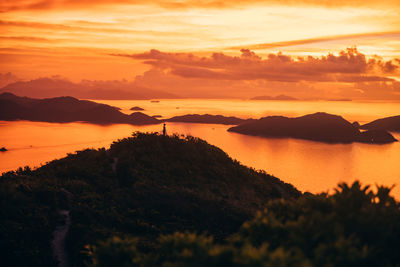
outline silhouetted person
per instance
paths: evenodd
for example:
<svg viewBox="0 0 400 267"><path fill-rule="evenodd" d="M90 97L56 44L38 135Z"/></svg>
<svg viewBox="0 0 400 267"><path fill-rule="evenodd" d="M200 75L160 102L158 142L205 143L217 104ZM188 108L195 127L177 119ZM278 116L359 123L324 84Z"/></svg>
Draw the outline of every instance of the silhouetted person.
<svg viewBox="0 0 400 267"><path fill-rule="evenodd" d="M166 123L164 123L163 126L163 136L166 136Z"/></svg>

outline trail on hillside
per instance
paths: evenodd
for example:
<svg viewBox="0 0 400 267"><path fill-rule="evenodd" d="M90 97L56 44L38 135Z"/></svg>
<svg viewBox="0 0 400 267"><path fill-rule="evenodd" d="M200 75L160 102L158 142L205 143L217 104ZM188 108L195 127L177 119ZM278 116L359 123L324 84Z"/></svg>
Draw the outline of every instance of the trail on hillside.
<svg viewBox="0 0 400 267"><path fill-rule="evenodd" d="M68 210L61 210L60 209L59 214L65 217L63 225L58 225L53 233L53 238L52 245L54 258L59 261L58 267L67 267L68 265L68 255L66 249L66 240L67 234L69 230L71 222L70 215L70 211Z"/></svg>
<svg viewBox="0 0 400 267"><path fill-rule="evenodd" d="M57 226L53 233L52 247L53 251L53 257L59 262L58 267L65 267L69 266L69 262L68 255L66 248L66 238L71 224L70 211L63 209L58 212L64 219L62 224ZM63 188L60 190L65 193L69 203L73 196L70 192Z"/></svg>

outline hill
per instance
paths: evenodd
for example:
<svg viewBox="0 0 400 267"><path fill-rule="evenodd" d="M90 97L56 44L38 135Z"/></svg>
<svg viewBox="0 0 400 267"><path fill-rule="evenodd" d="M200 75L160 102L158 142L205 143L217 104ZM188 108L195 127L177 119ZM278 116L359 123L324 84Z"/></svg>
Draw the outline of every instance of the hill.
<svg viewBox="0 0 400 267"><path fill-rule="evenodd" d="M100 240L104 240L113 235L138 238L138 246L141 251L153 251L157 245L157 237L161 234L171 234L178 231L206 232L215 236L215 240L222 240L237 230L244 221L253 217L256 211L263 208L269 200L282 198L287 199L296 198L301 195L294 187L266 174L246 167L228 157L223 151L197 138L135 133L132 137L114 142L108 150L103 149L95 150L89 149L71 154L65 158L53 161L35 170L27 168L4 174L0 179L0 219L2 223L0 230L0 249L4 266L53 266L50 243L57 222L63 219L57 214L61 210L69 210L71 221L67 239L67 247L71 266L83 266L88 255L82 252L87 244L93 244Z"/></svg>
<svg viewBox="0 0 400 267"><path fill-rule="evenodd" d="M281 94L282 95L272 96L257 96L250 99L251 100L273 100L290 101L294 101L299 99L293 97Z"/></svg>
<svg viewBox="0 0 400 267"><path fill-rule="evenodd" d="M251 121L251 119L243 119L231 116L229 117L224 116L220 115L215 115L205 114L201 115L197 114L187 114L189 115L176 116L168 119L166 121L171 122L175 122L196 123L200 123L215 124L236 125Z"/></svg>
<svg viewBox="0 0 400 267"><path fill-rule="evenodd" d="M136 106L133 107L129 109L132 111L144 111L144 109L140 107Z"/></svg>
<svg viewBox="0 0 400 267"><path fill-rule="evenodd" d="M134 112L130 116L120 112L119 108L86 100L81 100L71 97L62 97L39 99L24 97L20 97L10 93L2 93L0 96L0 120L27 120L34 121L57 122L67 122L82 121L99 124L118 123L125 123L137 125L152 124L158 124L158 120L149 116L139 112Z"/></svg>
<svg viewBox="0 0 400 267"><path fill-rule="evenodd" d="M280 116L275 116L265 117L255 121L229 128L228 131L257 136L276 137L287 137L334 143L349 143L354 142L377 143L388 143L397 141L390 133L378 130L374 131L360 132L358 128L346 120L339 116L325 113L316 113L295 118L291 118Z"/></svg>
<svg viewBox="0 0 400 267"><path fill-rule="evenodd" d="M179 98L178 96L173 94L148 88L138 86L133 82L129 82L124 80L120 81L96 81L84 80L78 83L71 82L71 81L55 77L50 78L40 78L28 81L18 81L7 85L0 89L0 92L10 92L17 95L22 95L35 98L48 98L64 96L71 96L82 99L141 99L164 98Z"/></svg>
<svg viewBox="0 0 400 267"><path fill-rule="evenodd" d="M360 127L361 129L376 130L392 131L396 132L400 132L400 114L399 116L395 116L379 119L363 125Z"/></svg>

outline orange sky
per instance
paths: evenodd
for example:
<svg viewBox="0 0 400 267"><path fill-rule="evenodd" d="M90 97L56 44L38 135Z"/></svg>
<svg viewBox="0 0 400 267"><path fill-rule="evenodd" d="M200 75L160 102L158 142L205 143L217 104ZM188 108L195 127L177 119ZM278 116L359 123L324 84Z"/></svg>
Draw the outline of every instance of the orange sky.
<svg viewBox="0 0 400 267"><path fill-rule="evenodd" d="M400 99L400 0L350 0L342 1L292 0L208 1L194 0L183 1L99 0L0 0L0 77L2 86L17 79L26 80L57 75L78 83L81 79L98 80L111 80L128 79L139 86L160 90L187 97L252 97L256 95L270 95L285 94L307 98Z"/></svg>

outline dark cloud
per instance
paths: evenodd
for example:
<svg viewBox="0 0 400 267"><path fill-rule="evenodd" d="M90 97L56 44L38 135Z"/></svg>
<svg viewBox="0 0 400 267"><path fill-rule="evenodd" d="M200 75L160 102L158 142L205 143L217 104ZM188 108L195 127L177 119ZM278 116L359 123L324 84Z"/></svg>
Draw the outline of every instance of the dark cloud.
<svg viewBox="0 0 400 267"><path fill-rule="evenodd" d="M196 78L230 80L262 80L286 82L297 82L301 81L316 82L350 82L373 81L392 81L393 79L387 76L393 75L397 75L400 65L398 59L386 61L378 57L368 58L355 48L348 48L337 55L331 54L319 57L308 56L306 57L292 57L281 53L273 54L269 54L266 58L262 58L253 52L247 49L241 49L241 56L231 56L220 53L215 53L208 57L200 57L190 53L169 53L153 50L144 53L128 55L124 54L113 54L117 56L129 57L137 60L141 60L146 64L150 65L157 69L166 70L171 73L186 78Z"/></svg>

